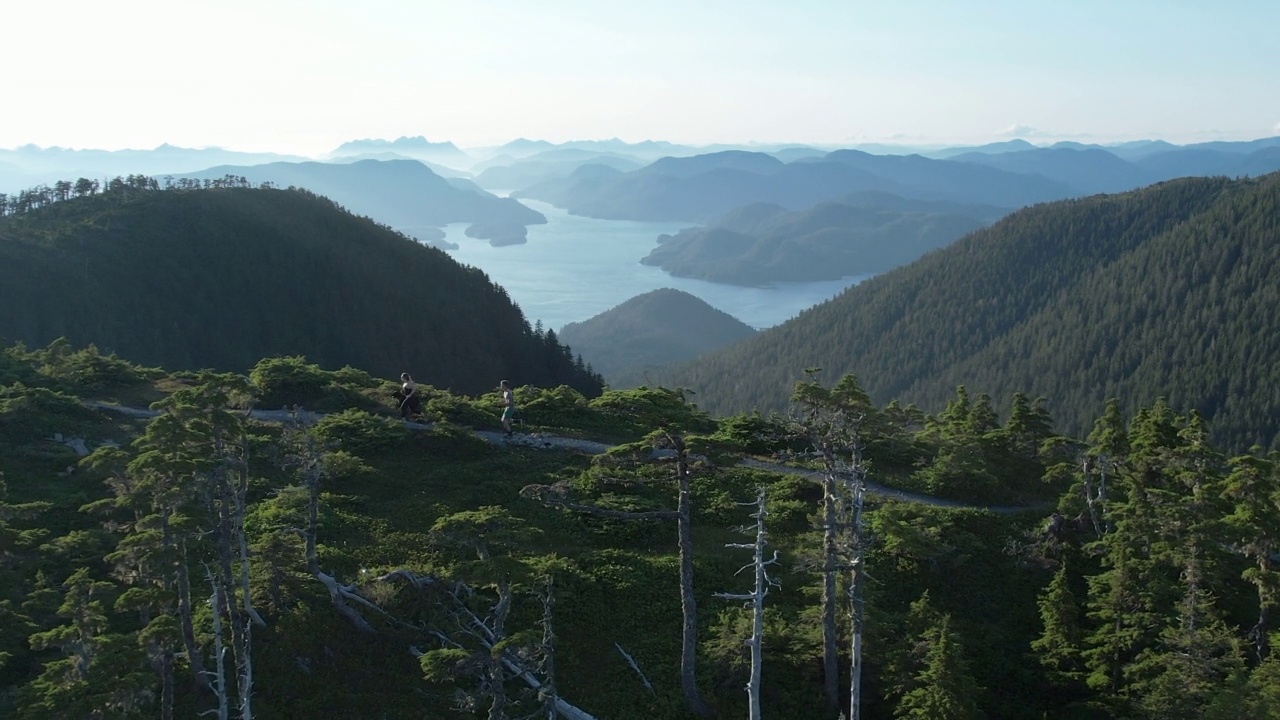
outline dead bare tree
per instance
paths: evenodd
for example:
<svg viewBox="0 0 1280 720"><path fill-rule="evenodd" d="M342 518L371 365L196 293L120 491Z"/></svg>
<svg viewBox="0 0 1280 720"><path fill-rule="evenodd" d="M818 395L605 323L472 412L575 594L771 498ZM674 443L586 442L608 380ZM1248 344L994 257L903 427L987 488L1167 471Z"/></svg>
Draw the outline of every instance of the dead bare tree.
<svg viewBox="0 0 1280 720"><path fill-rule="evenodd" d="M860 714L864 606L862 594L862 584L864 576L864 553L868 543L868 536L863 520L865 489L865 465L862 460L860 439L855 435L852 440L850 470L842 476L845 499L850 509L847 514L849 518L848 531L844 535L841 549L850 575L846 589L850 622L850 656L851 660L849 709L848 720L859 720Z"/></svg>
<svg viewBox="0 0 1280 720"><path fill-rule="evenodd" d="M556 706L557 692L555 684L554 659L554 643L555 637L553 627L554 575L548 571L542 596L543 604L543 614L541 623L543 632L542 642L539 648L540 657L539 670L545 682L538 692L549 720L556 720L558 714Z"/></svg>
<svg viewBox="0 0 1280 720"><path fill-rule="evenodd" d="M530 485L522 489L521 496L538 500L550 506L598 516L626 520L657 519L676 519L677 526L682 616L681 669L681 686L689 711L700 717L712 717L716 712L702 697L696 685L697 609L694 593L692 528L691 523L691 486L690 456L684 433L665 428L648 435L646 446L663 453L675 461L678 495L676 511L663 510L634 512L615 510L574 502L568 499L566 485Z"/></svg>
<svg viewBox="0 0 1280 720"><path fill-rule="evenodd" d="M216 694L218 705L216 710L218 720L229 720L229 706L225 667L225 649L222 622L222 588L212 569L206 566L206 573L212 589L212 594L210 599L214 645L214 666L212 686Z"/></svg>
<svg viewBox="0 0 1280 720"><path fill-rule="evenodd" d="M827 389L815 382L799 382L791 399L799 408L798 417L793 420L794 432L809 443L822 464L823 503L820 523L823 531L822 578L822 608L824 685L829 713L835 715L839 708L839 669L837 620L839 600L837 593L839 573L847 570L850 574L846 595L851 623L851 679L849 720L859 718L861 670L863 607L861 593L863 554L867 539L862 521L863 498L865 494L865 465L862 455L862 430L876 410L853 376L845 375L833 388Z"/></svg>
<svg viewBox="0 0 1280 720"><path fill-rule="evenodd" d="M249 474L246 460L243 415L222 409L224 404L208 412L208 427L215 465L208 473L210 507L215 519L214 533L216 540L222 606L218 611L225 612L229 621L237 674L237 686L240 716L241 720L251 720L253 686L252 625L266 626L253 606L249 578L249 557L245 523L246 497L249 485Z"/></svg>
<svg viewBox="0 0 1280 720"><path fill-rule="evenodd" d="M547 683L524 664L519 656L511 648L504 648L495 653L500 640L491 627L492 621L478 615L470 606L474 591L464 583L442 579L432 575L419 575L407 569L399 569L373 579L377 582L402 582L419 591L431 594L457 618L456 628L495 656L508 673L507 677L520 680L537 693L550 692L549 701L558 717L568 720L596 720L592 715L564 700L554 689L547 691ZM433 630L430 635L447 647L459 647L458 643L440 630ZM426 654L416 649L415 654L420 656Z"/></svg>
<svg viewBox="0 0 1280 720"><path fill-rule="evenodd" d="M753 614L752 635L749 641L751 656L751 673L747 688L749 699L749 720L761 720L760 693L762 670L763 620L765 598L771 586L778 586L777 582L768 576L767 567L777 562L777 551L767 561L764 556L767 540L765 521L767 514L764 488L759 488L756 503L757 510L752 516L756 521L756 541L749 544L729 544L725 547L754 549L754 563L743 568L751 567L754 571L754 591L746 594L716 593L715 597L731 600L750 601Z"/></svg>

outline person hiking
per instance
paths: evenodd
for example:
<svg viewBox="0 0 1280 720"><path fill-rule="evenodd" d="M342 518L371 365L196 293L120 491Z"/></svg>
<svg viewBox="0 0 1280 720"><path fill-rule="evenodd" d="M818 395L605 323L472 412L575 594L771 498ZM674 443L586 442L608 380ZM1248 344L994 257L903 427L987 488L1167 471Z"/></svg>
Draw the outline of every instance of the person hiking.
<svg viewBox="0 0 1280 720"><path fill-rule="evenodd" d="M513 393L507 380L501 380L500 385L502 396L503 409L501 420L505 436L510 437L514 434L511 425L514 415L514 402Z"/></svg>
<svg viewBox="0 0 1280 720"><path fill-rule="evenodd" d="M421 398L417 391L415 383L408 372L401 373L402 386L399 395L401 399L400 410L402 419L421 418L422 412Z"/></svg>

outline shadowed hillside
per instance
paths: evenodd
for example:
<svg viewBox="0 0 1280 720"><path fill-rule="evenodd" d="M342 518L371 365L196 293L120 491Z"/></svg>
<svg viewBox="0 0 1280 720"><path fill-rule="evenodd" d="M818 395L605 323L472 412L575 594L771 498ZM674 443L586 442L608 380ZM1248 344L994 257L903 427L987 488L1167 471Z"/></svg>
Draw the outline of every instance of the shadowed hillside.
<svg viewBox="0 0 1280 720"><path fill-rule="evenodd" d="M62 335L77 344L91 343L140 363L183 369L210 367L243 372L265 355L303 355L325 368L351 364L391 378L408 369L421 382L470 393L488 390L504 377L518 383L568 384L589 394L599 392L600 382L550 336L534 331L504 291L477 269L462 266L441 251L424 246L309 192L228 187L204 190L153 190L141 176L136 185L112 183L107 192L66 199L0 219L0 337L39 347Z"/></svg>
<svg viewBox="0 0 1280 720"><path fill-rule="evenodd" d="M560 334L560 340L570 345L598 372L607 378L618 372L689 359L755 335L754 329L729 315L712 307L697 297L678 290L664 288L642 294L588 320L565 325Z"/></svg>
<svg viewBox="0 0 1280 720"><path fill-rule="evenodd" d="M836 202L824 202L802 211L788 212L779 206L757 203L728 214L713 226L685 229L673 236L660 236L658 245L640 262L660 267L673 275L741 285L756 285L782 281L812 281L876 274L910 262L927 252L946 245L987 223L978 218L994 213L990 208L961 206L952 211L938 209L951 204L911 201L879 193L864 193Z"/></svg>

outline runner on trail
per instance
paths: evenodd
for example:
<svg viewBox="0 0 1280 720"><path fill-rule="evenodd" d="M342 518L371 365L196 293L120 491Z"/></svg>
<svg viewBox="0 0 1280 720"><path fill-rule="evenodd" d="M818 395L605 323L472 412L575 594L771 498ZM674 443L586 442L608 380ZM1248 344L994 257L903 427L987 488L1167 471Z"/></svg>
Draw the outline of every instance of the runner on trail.
<svg viewBox="0 0 1280 720"><path fill-rule="evenodd" d="M408 419L412 417L420 418L422 414L422 408L420 396L416 389L416 385L409 374L406 372L401 374L402 387L399 395L401 399L400 408L402 419Z"/></svg>
<svg viewBox="0 0 1280 720"><path fill-rule="evenodd" d="M514 402L513 393L507 380L501 380L500 385L502 396L503 409L501 420L504 431L505 437L511 437L513 433L511 426L514 414Z"/></svg>

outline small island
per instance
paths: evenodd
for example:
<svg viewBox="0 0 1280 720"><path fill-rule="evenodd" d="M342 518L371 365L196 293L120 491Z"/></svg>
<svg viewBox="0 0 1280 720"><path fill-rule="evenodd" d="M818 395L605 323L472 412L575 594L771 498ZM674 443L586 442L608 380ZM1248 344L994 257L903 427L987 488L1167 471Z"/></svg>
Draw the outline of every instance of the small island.
<svg viewBox="0 0 1280 720"><path fill-rule="evenodd" d="M481 222L470 225L464 233L469 237L488 240L491 246L496 247L523 244L527 242L527 227L518 223L498 222Z"/></svg>

